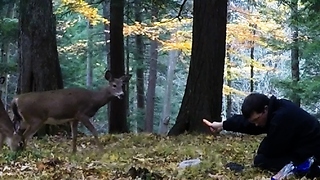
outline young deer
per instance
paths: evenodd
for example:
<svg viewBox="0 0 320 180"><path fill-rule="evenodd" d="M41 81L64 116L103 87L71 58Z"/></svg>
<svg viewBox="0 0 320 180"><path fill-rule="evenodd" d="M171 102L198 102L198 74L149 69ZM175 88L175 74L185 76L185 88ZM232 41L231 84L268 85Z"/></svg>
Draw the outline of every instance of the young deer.
<svg viewBox="0 0 320 180"><path fill-rule="evenodd" d="M14 122L19 123L22 128L26 129L23 134L24 141L24 145L26 148L27 141L31 139L36 132L45 124L51 124L55 125L70 122L72 134L72 151L74 154L77 150L76 146L77 136L77 129L79 121L93 134L95 141L101 151L103 148L99 141L97 132L89 119L94 116L99 109L110 101L114 97L120 98L124 93L122 88L123 84L128 82L132 75L126 75L119 78L113 78L111 73L108 70L105 74L105 78L109 81L109 86L103 88L97 91L93 91L82 88L73 88L39 92L34 92L22 94L15 97L12 102L12 108L14 115ZM22 120L21 125L19 122Z"/></svg>
<svg viewBox="0 0 320 180"><path fill-rule="evenodd" d="M2 148L5 141L8 146L9 146L11 150L16 151L22 148L20 143L22 139L20 135L16 132L15 127L13 123L9 117L4 107L4 105L2 101L0 99L0 151ZM5 78L4 77L0 77L0 85L4 83L5 82ZM0 97L1 99L1 95Z"/></svg>

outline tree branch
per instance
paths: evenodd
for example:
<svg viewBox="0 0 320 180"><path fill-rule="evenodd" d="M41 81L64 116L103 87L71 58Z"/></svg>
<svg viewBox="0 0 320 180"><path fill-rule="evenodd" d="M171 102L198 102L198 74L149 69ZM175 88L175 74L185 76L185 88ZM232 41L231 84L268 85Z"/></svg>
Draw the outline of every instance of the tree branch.
<svg viewBox="0 0 320 180"><path fill-rule="evenodd" d="M181 21L181 15L183 8L186 3L187 0L184 0L181 6L180 7L179 13L178 14L176 18L178 18L179 21Z"/></svg>

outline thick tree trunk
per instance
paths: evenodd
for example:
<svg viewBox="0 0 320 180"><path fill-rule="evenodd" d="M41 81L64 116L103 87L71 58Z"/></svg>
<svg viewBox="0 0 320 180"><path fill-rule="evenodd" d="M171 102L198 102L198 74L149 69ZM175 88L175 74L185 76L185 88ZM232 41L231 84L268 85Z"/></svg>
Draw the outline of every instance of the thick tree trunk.
<svg viewBox="0 0 320 180"><path fill-rule="evenodd" d="M110 69L115 78L118 78L124 74L125 67L124 66L124 42L123 33L124 11L124 0L111 0L110 3ZM116 99L112 100L109 104L109 133L124 133L129 131L127 124L126 102L125 97L121 99ZM125 89L127 88L123 87L126 96L127 94Z"/></svg>
<svg viewBox="0 0 320 180"><path fill-rule="evenodd" d="M55 18L52 11L52 0L44 0L40 1L36 0L20 0L20 21L19 54L20 52L19 64L20 72L17 91L18 94L36 91L43 91L59 89L63 88L63 84L61 71L58 58L56 39L56 33ZM49 126L45 126L48 128L43 129L37 134L49 133Z"/></svg>
<svg viewBox="0 0 320 180"><path fill-rule="evenodd" d="M145 113L145 102L144 81L144 47L143 36L141 35L136 35L135 37L135 41L136 47L134 52L134 56L136 61L136 75L137 103L137 109L138 113L137 120L137 126L138 132L144 131L143 130L143 121ZM140 23L142 22L142 18L141 11L142 9L141 4L141 0L136 0L134 1L135 9L135 21Z"/></svg>
<svg viewBox="0 0 320 180"><path fill-rule="evenodd" d="M297 25L293 24L291 25L292 37L292 41L293 41L291 49L291 65L292 81L294 86L297 86L299 79L300 81L299 64L299 54L298 35L298 30L299 32ZM293 1L291 7L292 19L295 20L297 19L298 12L298 1ZM300 106L301 102L301 99L298 94L295 90L296 89L295 87L291 98L293 102L299 106Z"/></svg>
<svg viewBox="0 0 320 180"><path fill-rule="evenodd" d="M227 0L194 0L194 9L192 50L190 66L185 93L182 102L180 110L175 124L169 132L168 135L178 135L186 132L209 132L208 127L203 124L202 119L205 118L210 120L221 121L222 99L223 79L225 56L226 25L227 17Z"/></svg>

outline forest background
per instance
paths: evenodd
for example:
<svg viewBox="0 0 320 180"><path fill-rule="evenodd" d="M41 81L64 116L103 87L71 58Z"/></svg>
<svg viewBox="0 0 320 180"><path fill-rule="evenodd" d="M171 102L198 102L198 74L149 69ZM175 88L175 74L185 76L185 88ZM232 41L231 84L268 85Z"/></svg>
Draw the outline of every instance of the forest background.
<svg viewBox="0 0 320 180"><path fill-rule="evenodd" d="M10 102L14 95L18 93L73 87L74 86L96 89L104 85L106 81L102 78L106 69L110 69L119 77L121 73L134 74L125 90L128 95L122 104L100 109L92 120L100 133L127 132L153 132L163 134L180 134L185 131L208 132L202 125L193 126L193 121L198 125L203 117L219 121L239 112L244 96L251 92L258 92L290 99L318 117L320 84L319 73L319 29L317 22L320 7L318 1L252 0L243 1L231 0L227 3L225 44L212 41L213 37L225 37L216 28L201 34L202 39L192 39L192 34L201 32L193 30L193 15L202 11L204 7L195 6L196 2L170 0L154 1L132 0L119 3L111 1L54 0L52 6L44 6L51 0L41 3L30 0L13 1L3 0L0 4L0 24L1 54L0 73L7 78L5 85L1 87L3 103L10 112ZM223 9L223 3L212 3L213 8L197 14L199 21L215 22L219 16L209 15L216 9ZM214 54L211 60L202 59L205 55L192 55L192 48L201 46L206 39L217 46L212 48L203 48L202 54ZM200 93L211 94L209 98L212 102L201 104L185 105L183 101L189 99L202 101L209 97ZM209 72L200 68L189 68L192 61L210 68ZM30 77L27 73L33 74L31 84L21 84L21 78ZM39 42L45 39L46 43L38 45L39 49L27 45L31 42ZM203 72L204 75L197 79L187 80L195 76L191 72ZM126 115L120 119L111 114L116 111ZM187 92L193 88L204 90L198 94L196 89L190 96ZM110 127L110 121L118 123L121 127ZM56 42L50 36L42 35L48 32L56 38ZM185 126L174 128L180 122L184 122ZM221 57L215 51L222 51L225 56ZM50 128L44 128L43 133L49 133ZM210 81L209 90L205 88L208 80ZM122 30L117 32L111 28ZM218 77L220 71L223 78ZM189 111L196 115L190 115Z"/></svg>
<svg viewBox="0 0 320 180"><path fill-rule="evenodd" d="M105 150L99 153L84 127L79 127L84 134L79 135L76 155L70 153L71 140L65 137L65 131L70 126L46 126L40 130L24 152L13 153L6 147L0 153L0 177L6 179L128 179L132 178L149 179L270 179L271 173L252 168L252 160L263 136L246 136L242 134L224 134L208 135L209 130L202 122L202 118L219 121L240 112L241 104L245 96L251 92L257 92L291 99L295 103L319 118L320 63L319 58L319 35L320 1L315 0L153 0L22 0L0 0L0 76L6 77L5 84L1 88L1 99L10 116L12 116L10 102L15 95L33 91L42 91L73 87L82 87L90 89L97 89L107 85L103 75L108 68L116 78L124 74L132 74L129 84L123 87L126 95L122 100L114 99L106 106L102 107L91 120L100 134L99 138ZM179 163L188 159L200 159L201 163L191 168L179 168ZM226 165L241 164L245 168L234 172ZM50 133L56 136L42 136Z"/></svg>

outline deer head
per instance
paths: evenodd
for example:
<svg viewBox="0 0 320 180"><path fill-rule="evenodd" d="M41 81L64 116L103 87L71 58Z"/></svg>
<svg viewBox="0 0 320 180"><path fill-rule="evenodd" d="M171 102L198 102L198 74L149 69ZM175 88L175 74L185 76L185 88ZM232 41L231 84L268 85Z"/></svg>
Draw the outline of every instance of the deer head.
<svg viewBox="0 0 320 180"><path fill-rule="evenodd" d="M131 75L126 75L121 77L117 79L113 78L111 73L110 71L106 71L105 75L105 79L109 81L109 88L108 86L109 93L120 99L121 99L124 93L122 88L123 84L123 83L127 83L131 77Z"/></svg>
<svg viewBox="0 0 320 180"><path fill-rule="evenodd" d="M15 128L13 123L9 117L4 107L4 105L2 101L0 101L0 149L2 149L4 141L9 146L11 150L16 151L21 149L22 147L22 143L21 145L22 139L21 135L18 134ZM4 77L0 77L0 84L3 84L5 80L5 78Z"/></svg>

